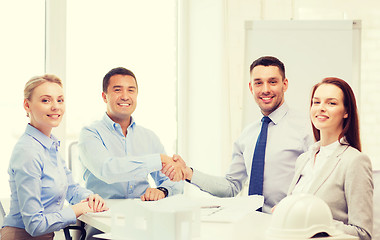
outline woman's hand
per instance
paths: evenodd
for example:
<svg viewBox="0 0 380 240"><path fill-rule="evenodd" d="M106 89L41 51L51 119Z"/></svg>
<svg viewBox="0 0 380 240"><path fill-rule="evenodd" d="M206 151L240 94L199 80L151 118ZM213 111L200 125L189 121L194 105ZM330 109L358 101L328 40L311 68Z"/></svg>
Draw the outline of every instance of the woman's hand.
<svg viewBox="0 0 380 240"><path fill-rule="evenodd" d="M105 200L97 194L91 194L85 199L80 202L87 202L90 209L94 212L99 212L106 211L109 209L106 205Z"/></svg>
<svg viewBox="0 0 380 240"><path fill-rule="evenodd" d="M77 218L83 214L90 212L92 212L94 211L90 208L88 203L83 201L79 203L71 206L71 207L73 210Z"/></svg>
<svg viewBox="0 0 380 240"><path fill-rule="evenodd" d="M79 203L71 206L77 218L83 214L90 212L100 212L109 210L109 209L106 205L104 199L97 194L91 194L85 199L84 199Z"/></svg>

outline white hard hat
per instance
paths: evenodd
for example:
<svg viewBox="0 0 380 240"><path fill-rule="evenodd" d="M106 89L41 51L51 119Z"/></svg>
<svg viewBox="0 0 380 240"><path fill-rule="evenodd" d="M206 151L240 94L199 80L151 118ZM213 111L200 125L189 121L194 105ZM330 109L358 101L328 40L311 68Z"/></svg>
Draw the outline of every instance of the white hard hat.
<svg viewBox="0 0 380 240"><path fill-rule="evenodd" d="M296 240L297 239L307 239L312 237L319 233L326 233L331 236L339 235L341 232L335 229L333 225L333 221L331 211L327 204L322 200L314 195L301 193L301 194L290 195L285 198L277 205L273 214L271 224L267 231L267 238L279 240L286 239Z"/></svg>

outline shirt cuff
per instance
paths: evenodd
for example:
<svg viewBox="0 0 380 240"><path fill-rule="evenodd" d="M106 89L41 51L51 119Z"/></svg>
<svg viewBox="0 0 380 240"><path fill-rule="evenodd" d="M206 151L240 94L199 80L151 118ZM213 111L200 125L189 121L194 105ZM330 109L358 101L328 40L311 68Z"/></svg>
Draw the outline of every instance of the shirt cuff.
<svg viewBox="0 0 380 240"><path fill-rule="evenodd" d="M194 174L194 170L191 166L190 169L191 169L193 173L192 177L193 179ZM191 183L191 180L185 179L186 182Z"/></svg>
<svg viewBox="0 0 380 240"><path fill-rule="evenodd" d="M63 208L60 213L62 217L62 219L67 220L65 221L67 225L74 224L76 224L77 221L76 216L73 209L70 207L65 207L67 208Z"/></svg>
<svg viewBox="0 0 380 240"><path fill-rule="evenodd" d="M161 158L160 154L152 154L150 158L150 161L147 161L147 169L151 169L153 171L149 171L151 172L160 171L162 169L162 165Z"/></svg>

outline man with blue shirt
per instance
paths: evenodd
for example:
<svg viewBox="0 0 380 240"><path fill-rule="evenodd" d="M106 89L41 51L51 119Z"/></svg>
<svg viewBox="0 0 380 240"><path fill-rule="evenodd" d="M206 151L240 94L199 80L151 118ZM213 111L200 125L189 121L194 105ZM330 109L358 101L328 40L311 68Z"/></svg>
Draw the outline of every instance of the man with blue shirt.
<svg viewBox="0 0 380 240"><path fill-rule="evenodd" d="M294 175L295 162L299 155L306 151L313 141L307 118L290 109L284 100L284 94L288 87L288 81L285 75L285 68L282 62L274 57L266 56L258 59L253 62L250 67L250 77L249 88L262 113L261 117L270 119L267 124L266 137L266 146L262 155L262 165L261 178L259 183L257 183L254 175L260 175L256 170L256 166L252 166L254 155L259 155L255 151L263 123L259 120L247 126L234 144L233 150L232 161L229 169L224 177L211 176L186 166L183 160L178 156L175 158L184 165L183 171L184 173L183 179L197 186L202 190L219 197L233 197L240 193L245 183L249 181L249 194L259 194L264 196L264 204L262 211L268 213L280 200L286 196L290 183ZM251 185L260 185L260 193L251 193ZM172 172L169 165L163 169L163 172L169 176Z"/></svg>
<svg viewBox="0 0 380 240"><path fill-rule="evenodd" d="M164 165L170 163L178 165L178 163L174 163L172 159L165 154L165 150L158 137L150 130L136 124L132 116L132 114L136 108L138 89L136 77L130 70L120 67L111 70L106 74L103 80L103 88L102 97L107 106L107 110L102 120L95 122L89 126L83 128L80 134L78 147L80 159L85 168L84 177L86 183L86 187L106 199L140 198L144 201L151 201L158 200L171 195L183 193L183 182L173 182L160 171ZM152 176L158 188L151 188L148 181L148 173ZM179 168L178 174L182 172Z"/></svg>

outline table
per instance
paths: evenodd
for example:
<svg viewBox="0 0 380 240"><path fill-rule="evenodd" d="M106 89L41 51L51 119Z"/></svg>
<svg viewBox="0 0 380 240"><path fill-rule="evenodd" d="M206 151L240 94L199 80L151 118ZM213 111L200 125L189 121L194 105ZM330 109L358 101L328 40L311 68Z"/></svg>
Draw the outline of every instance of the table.
<svg viewBox="0 0 380 240"><path fill-rule="evenodd" d="M200 229L200 237L193 238L193 240L203 240L216 239L220 240L243 239L249 239L266 240L266 231L270 225L271 215L254 211L247 213L247 215L238 221L230 223L214 222L201 222ZM82 215L78 219L106 233L102 237L112 239L109 234L111 230L112 221L110 217L91 215ZM318 239L329 240L356 240L359 238L344 234L335 237L313 238L314 240ZM108 206L111 208L117 204L120 204L120 201L126 201L121 199L119 200L110 199L106 201Z"/></svg>

